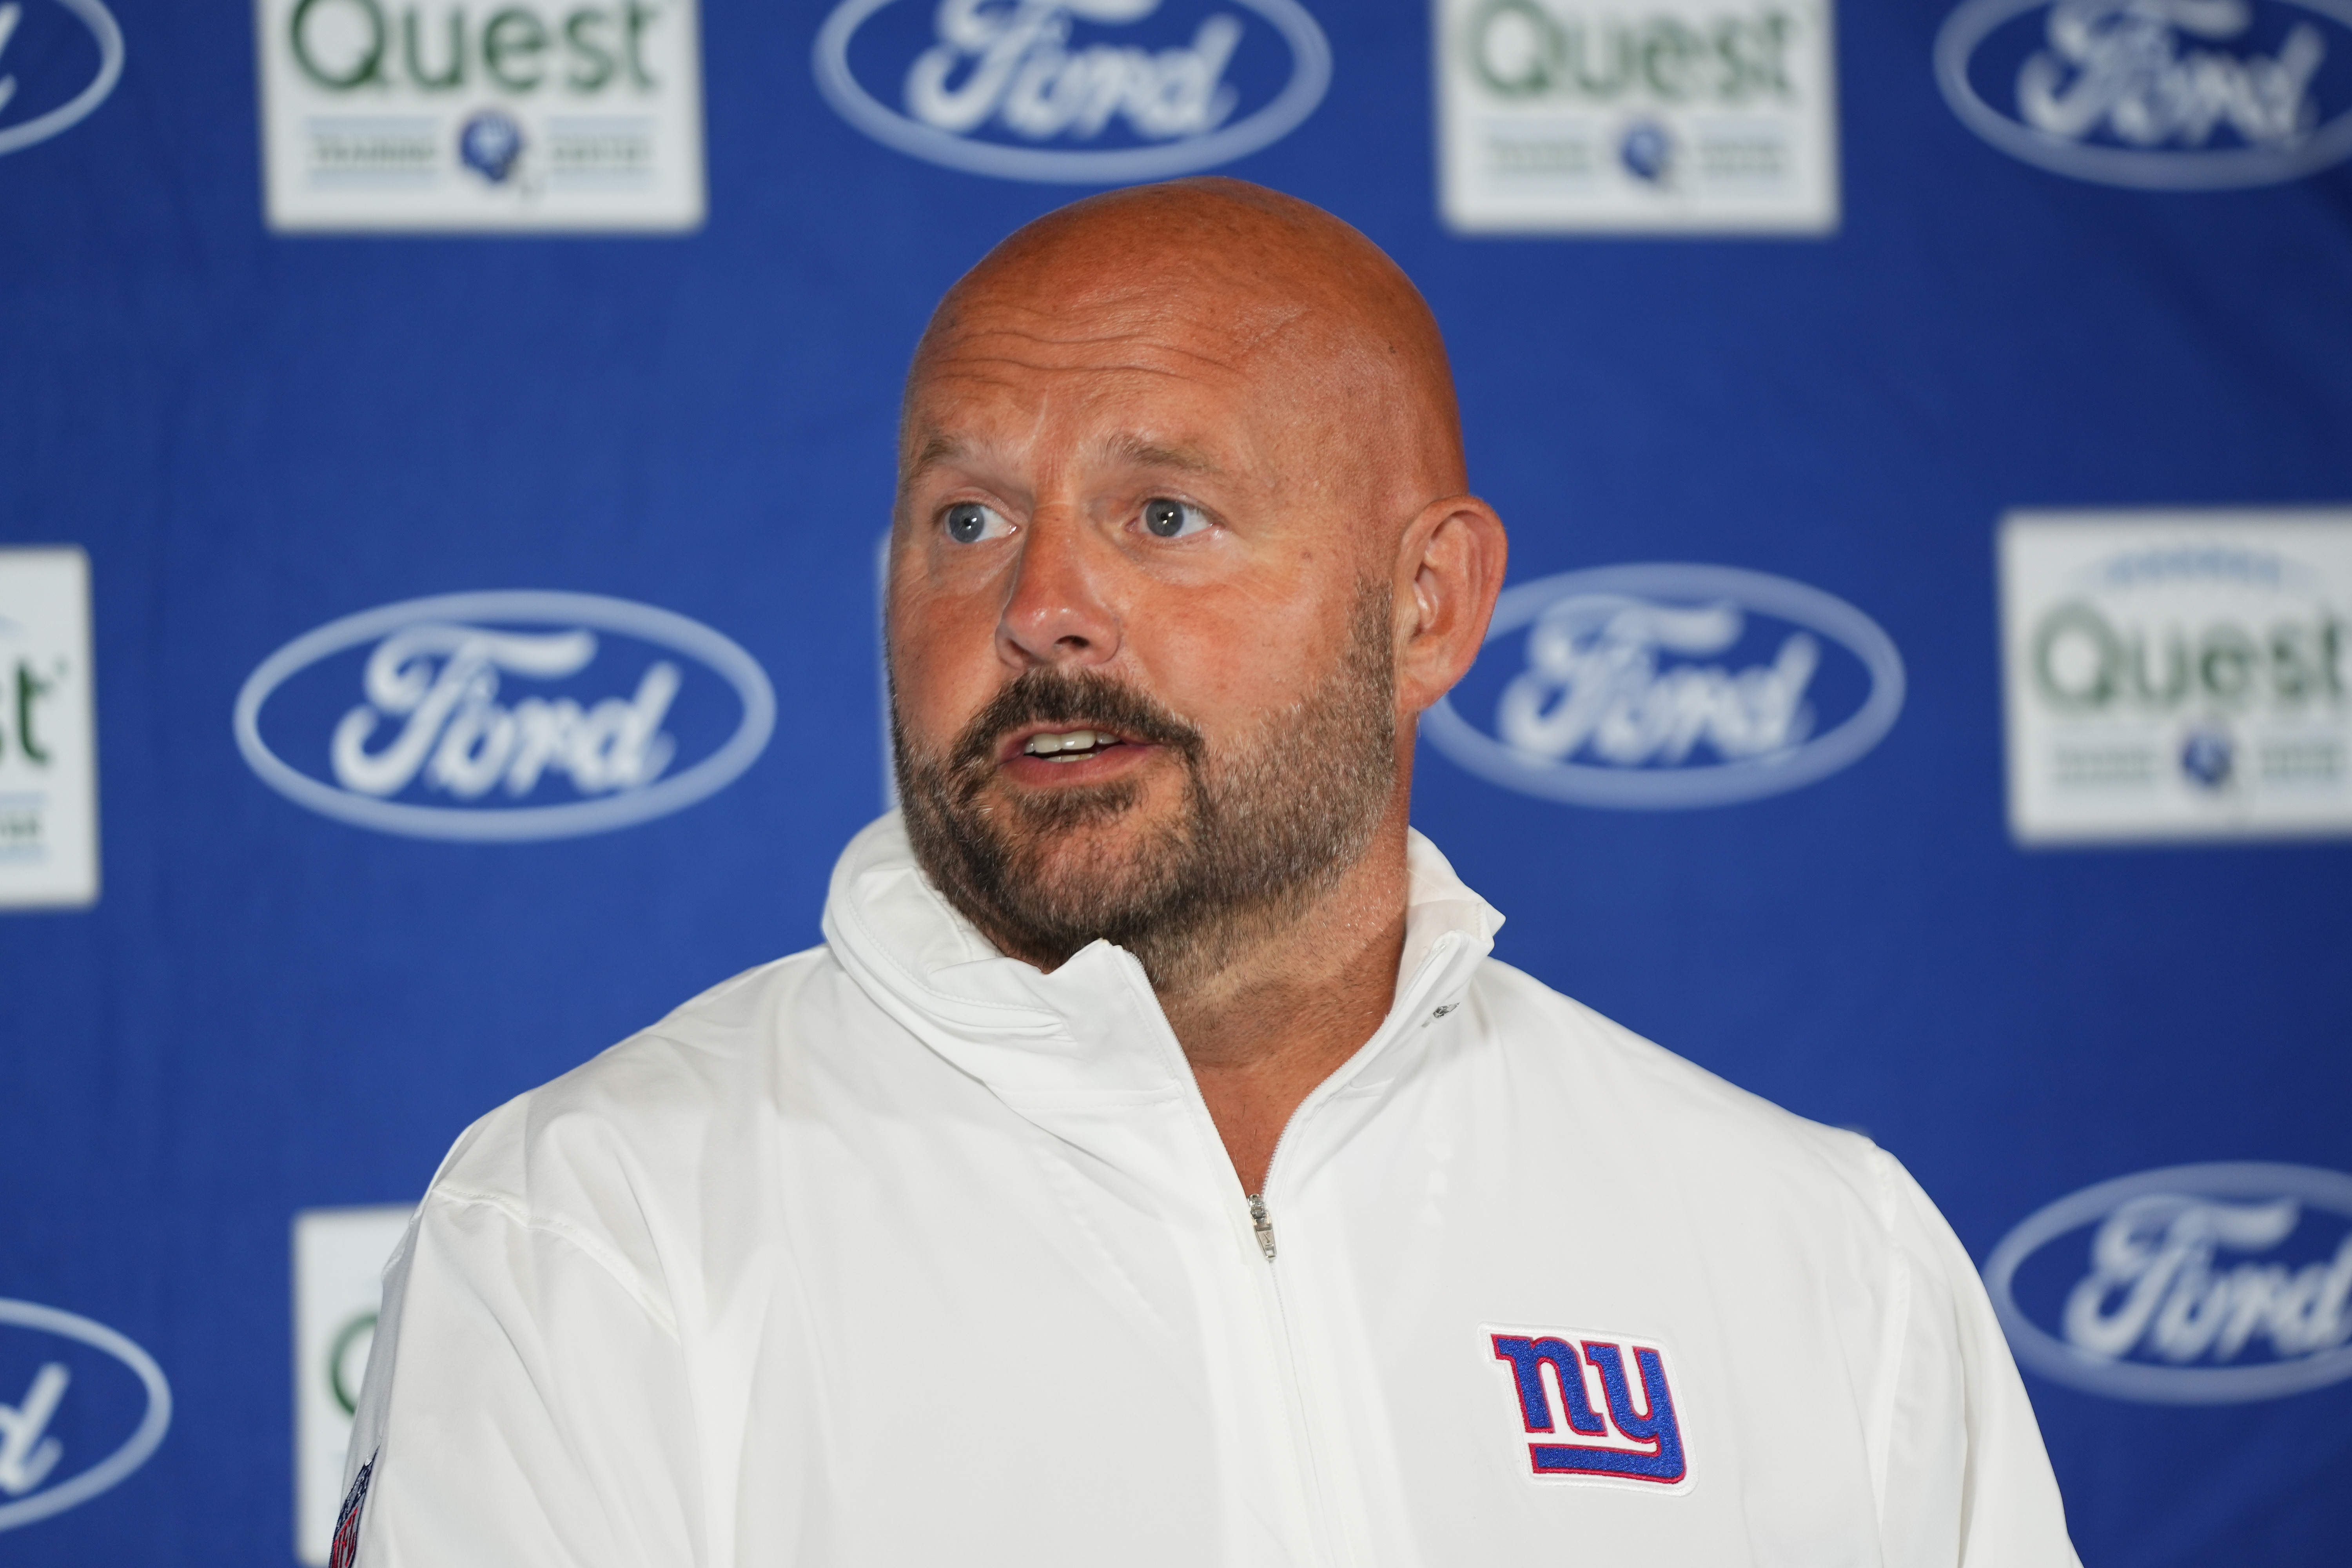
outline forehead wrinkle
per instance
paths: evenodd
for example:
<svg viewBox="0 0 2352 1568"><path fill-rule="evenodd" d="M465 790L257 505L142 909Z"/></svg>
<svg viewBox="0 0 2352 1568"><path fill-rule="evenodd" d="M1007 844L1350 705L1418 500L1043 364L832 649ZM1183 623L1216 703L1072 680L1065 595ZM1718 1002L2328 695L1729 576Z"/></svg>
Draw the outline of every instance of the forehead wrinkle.
<svg viewBox="0 0 2352 1568"><path fill-rule="evenodd" d="M1189 379L1182 371L1140 363L1119 363L1068 365L1042 364L1005 355L977 355L968 357L960 356L951 363L931 368L926 374L925 380L961 378L994 383L1003 378L975 374L963 368L967 366L994 366L1055 375L1097 375L1123 373L1181 380Z"/></svg>
<svg viewBox="0 0 2352 1568"><path fill-rule="evenodd" d="M942 342L1002 333L1071 348L1118 341L1139 341L1167 352L1236 367L1265 352L1322 359L1344 355L1357 340L1374 342L1393 353L1395 334L1379 309L1353 286L1359 279L1301 269L1297 257L1272 254L1261 257L1196 258L1146 268L1150 283L1104 283L1095 257L1081 258L1082 270L1073 277L1070 258L1045 257L1028 270L967 279L971 295L946 307L934 331ZM1216 345L1214 352L1183 346L1186 340Z"/></svg>
<svg viewBox="0 0 2352 1568"><path fill-rule="evenodd" d="M1045 268L1037 274L990 279L973 288L978 297L946 306L929 331L923 358L950 358L1001 337L1060 350L1079 351L1108 344L1132 343L1183 358L1207 361L1228 368L1317 318L1328 333L1343 337L1359 323L1344 300L1330 300L1328 284L1302 289L1299 280L1241 275L1163 279L1159 287L1099 290Z"/></svg>
<svg viewBox="0 0 2352 1568"><path fill-rule="evenodd" d="M964 327L925 353L909 380L908 404L919 406L929 388L961 382L1002 388L1019 395L1034 392L1023 379L1034 375L1062 383L1129 376L1199 385L1242 385L1263 393L1273 388L1263 381L1265 361L1294 362L1291 371L1327 380L1369 368L1378 376L1387 368L1326 310L1304 304L1245 313L1246 332L1229 321L1212 323L1179 316L1164 323L1170 330L1051 334L1006 326ZM1036 355L990 341L1008 339L1024 347L1074 351L1101 346L1140 349L1150 356L1101 359ZM1198 336L1216 335L1223 342L1190 347L1181 338L1187 331Z"/></svg>
<svg viewBox="0 0 2352 1568"><path fill-rule="evenodd" d="M1303 303L1270 306L1264 310L1265 323L1239 338L1244 357L1265 348L1276 346L1280 341L1291 337L1308 323L1308 319L1318 313L1313 307Z"/></svg>
<svg viewBox="0 0 2352 1568"><path fill-rule="evenodd" d="M1272 413L1300 411L1302 402L1332 405L1400 489L1435 495L1464 486L1456 401L1441 334L1420 291L1376 245L1335 216L1283 194L1214 175L1090 195L1034 221L998 244L949 291L924 335L941 347L974 327L1016 326L1063 342L1135 328L1147 339L1181 338L1192 356L1215 359L1251 377L1271 373ZM1174 364L1173 344L1155 342L1152 361Z"/></svg>
<svg viewBox="0 0 2352 1568"><path fill-rule="evenodd" d="M921 374L953 374L954 367L969 363L998 364L1050 374L1077 371L1092 374L1125 370L1160 374L1178 374L1158 365L1118 358L1108 363L1085 358L1084 350L1129 350L1234 374L1241 366L1209 347L1187 346L1178 334L1144 330L1095 334L1052 335L1005 327L960 332L927 355ZM999 345L991 340L1012 339L1012 344ZM1024 346L1045 353L1018 352Z"/></svg>
<svg viewBox="0 0 2352 1568"><path fill-rule="evenodd" d="M1050 410L1063 398L1050 393L1040 399L1027 375L1048 374L1066 386L1076 382L1089 405L1104 388L1090 384L1125 374L1183 385L1202 386L1204 378L1181 368L1134 363L1040 366L1026 360L999 355L964 355L950 349L919 371L909 388L909 410L918 420L909 426L899 483L902 492L940 465L959 460L986 460L1002 443L950 435L922 413L925 391L958 383L1003 389L1028 406L1027 426L1033 431L1056 417ZM1242 479L1269 490L1284 490L1284 465L1257 438L1291 425L1296 410L1263 406L1252 397L1255 410L1227 433L1241 445L1214 452L1193 430L1156 428L1147 414L1144 425L1101 435L1087 443L1087 455L1094 462L1223 479ZM1213 360L1226 384L1265 390L1249 371ZM1296 334L1299 319L1312 312L1299 311L1271 326L1259 341ZM1326 361L1326 374L1340 372L1335 356ZM1192 423L1180 415L1179 426Z"/></svg>

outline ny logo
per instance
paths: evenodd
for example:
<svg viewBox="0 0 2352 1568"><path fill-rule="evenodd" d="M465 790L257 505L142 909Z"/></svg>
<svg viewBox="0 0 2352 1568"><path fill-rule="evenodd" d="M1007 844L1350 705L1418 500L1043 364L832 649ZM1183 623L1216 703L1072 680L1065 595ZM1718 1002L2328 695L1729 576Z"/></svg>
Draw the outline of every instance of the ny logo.
<svg viewBox="0 0 2352 1568"><path fill-rule="evenodd" d="M1571 1344L1567 1337L1495 1333L1489 1335L1496 1359L1508 1364L1525 1432L1593 1439L1538 1441L1528 1444L1532 1471L1536 1477L1588 1477L1676 1486L1687 1476L1683 1437L1660 1350L1633 1345L1633 1373L1630 1377L1622 1345L1593 1337Z"/></svg>

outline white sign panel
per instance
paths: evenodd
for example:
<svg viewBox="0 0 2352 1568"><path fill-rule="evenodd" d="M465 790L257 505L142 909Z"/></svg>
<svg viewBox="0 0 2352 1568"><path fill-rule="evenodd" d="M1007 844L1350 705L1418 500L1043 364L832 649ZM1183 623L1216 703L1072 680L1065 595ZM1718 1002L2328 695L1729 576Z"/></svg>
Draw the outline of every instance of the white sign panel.
<svg viewBox="0 0 2352 1568"><path fill-rule="evenodd" d="M2014 512L2004 520L2000 545L2011 826L2025 844L2331 836L2352 832L2352 511Z"/></svg>
<svg viewBox="0 0 2352 1568"><path fill-rule="evenodd" d="M96 738L94 722L89 561L79 548L0 548L0 908L82 907L96 901L99 890Z"/></svg>
<svg viewBox="0 0 2352 1568"><path fill-rule="evenodd" d="M1469 233L1706 233L1825 234L1837 228L1840 212L1832 16L1825 0L1433 0L1443 215L1454 228Z"/></svg>
<svg viewBox="0 0 2352 1568"><path fill-rule="evenodd" d="M496 7L470 7L457 0L256 0L267 199L270 226L282 231L681 230L699 226L706 208L696 0L523 0Z"/></svg>
<svg viewBox="0 0 2352 1568"><path fill-rule="evenodd" d="M381 1303L381 1274L412 1216L404 1205L305 1210L294 1221L296 1468L296 1556L310 1568L326 1568L340 1503L349 1435Z"/></svg>

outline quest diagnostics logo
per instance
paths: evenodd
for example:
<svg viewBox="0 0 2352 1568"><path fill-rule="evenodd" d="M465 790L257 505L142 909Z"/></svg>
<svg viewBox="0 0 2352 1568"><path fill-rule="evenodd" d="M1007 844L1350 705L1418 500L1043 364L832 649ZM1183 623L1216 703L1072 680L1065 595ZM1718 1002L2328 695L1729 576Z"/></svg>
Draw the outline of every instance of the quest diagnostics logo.
<svg viewBox="0 0 2352 1568"><path fill-rule="evenodd" d="M2275 1163L2213 1163L2165 1168L2102 1183L2053 1203L2030 1216L1998 1245L1984 1266L1988 1290L2019 1362L2053 1379L2111 1398L2161 1404L2238 1403L2284 1396L2352 1378L2352 1176L2323 1169Z"/></svg>
<svg viewBox="0 0 2352 1568"><path fill-rule="evenodd" d="M522 591L463 594L403 602L345 617L297 638L262 662L238 692L233 722L240 752L267 784L308 808L367 828L415 837L479 841L562 837L618 829L680 810L732 783L762 752L773 726L773 690L760 666L730 639L677 614L628 601L572 593Z"/></svg>
<svg viewBox="0 0 2352 1568"><path fill-rule="evenodd" d="M1468 233L1826 233L1837 227L1840 208L1832 7L1813 0L1435 0L1439 174L1443 214L1451 226Z"/></svg>
<svg viewBox="0 0 2352 1568"><path fill-rule="evenodd" d="M121 29L101 0L0 0L0 154L16 152L62 133L95 110L113 91L122 71L125 51Z"/></svg>
<svg viewBox="0 0 2352 1568"><path fill-rule="evenodd" d="M1586 806L1665 810L1726 805L1795 789L1850 765L1878 742L1898 717L1906 688L1903 665L1892 639L1863 612L1813 587L1764 574L1715 565L1656 563L1612 566L1554 576L1507 589L1499 598L1480 666L1424 719L1423 732L1441 752L1487 781L1530 795Z"/></svg>
<svg viewBox="0 0 2352 1568"><path fill-rule="evenodd" d="M814 46L814 77L826 100L858 130L902 153L969 174L1043 183L1111 184L1165 178L1227 163L1286 136L1314 110L1328 88L1331 68L1329 47L1317 21L1295 0L844 0L822 26Z"/></svg>
<svg viewBox="0 0 2352 1568"><path fill-rule="evenodd" d="M26 1301L0 1300L0 1532L35 1522L88 1501L134 1473L160 1446L172 1420L172 1397L167 1381L151 1355L121 1333L85 1317Z"/></svg>
<svg viewBox="0 0 2352 1568"><path fill-rule="evenodd" d="M698 226L706 210L697 0L523 0L470 7L457 0L257 0L266 197L271 226L285 231L681 230Z"/></svg>
<svg viewBox="0 0 2352 1568"><path fill-rule="evenodd" d="M2247 508L2244 511L2015 511L2002 521L2000 547L2010 816L2013 836L2025 844L2352 834L2352 512Z"/></svg>
<svg viewBox="0 0 2352 1568"><path fill-rule="evenodd" d="M2061 174L2095 183L2153 189L2202 189L2273 184L2310 174L2352 156L2352 0L1968 0L1944 23L1934 51L1937 79L1951 108L1977 134L2008 153Z"/></svg>

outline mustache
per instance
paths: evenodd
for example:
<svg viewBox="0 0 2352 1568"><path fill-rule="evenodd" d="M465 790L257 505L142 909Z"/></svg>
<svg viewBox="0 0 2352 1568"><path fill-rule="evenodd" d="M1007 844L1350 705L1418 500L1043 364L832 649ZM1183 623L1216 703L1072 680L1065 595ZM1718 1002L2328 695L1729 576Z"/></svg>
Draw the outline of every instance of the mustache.
<svg viewBox="0 0 2352 1568"><path fill-rule="evenodd" d="M1031 723L1084 725L1111 731L1129 740L1169 747L1189 759L1199 757L1204 744L1200 731L1139 689L1100 671L1042 667L1024 671L1001 690L963 727L950 752L950 770L967 778L980 775L993 766L1000 741L1013 729Z"/></svg>

